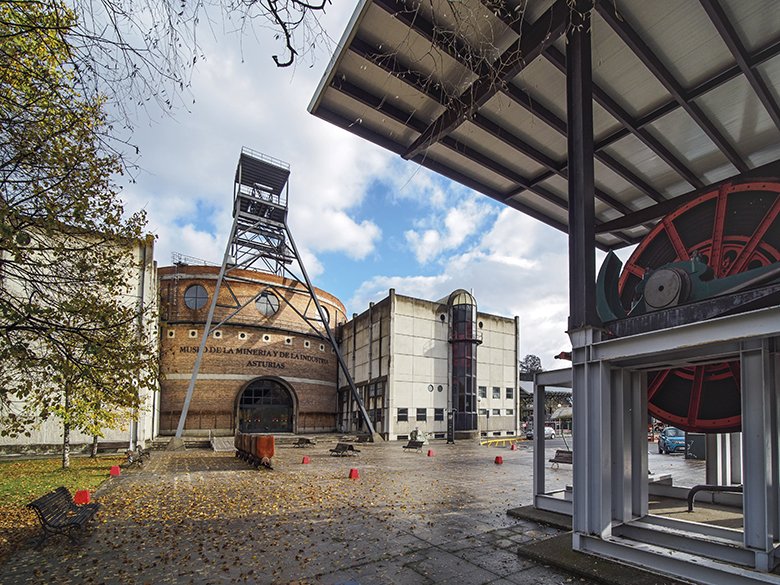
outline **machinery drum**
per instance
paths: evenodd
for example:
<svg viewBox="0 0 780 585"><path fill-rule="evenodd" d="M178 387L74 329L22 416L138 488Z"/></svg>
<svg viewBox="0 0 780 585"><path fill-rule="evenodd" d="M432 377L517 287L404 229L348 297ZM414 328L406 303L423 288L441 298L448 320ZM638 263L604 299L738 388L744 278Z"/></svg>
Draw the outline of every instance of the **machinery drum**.
<svg viewBox="0 0 780 585"><path fill-rule="evenodd" d="M631 308L634 292L647 270L688 259L697 253L713 269L715 278L722 278L780 261L780 181L755 181L728 183L689 202L663 218L639 245L626 264L620 277L619 290L621 303L627 310ZM648 405L651 416L687 431L704 432L735 432L741 429L740 372L739 360L720 363L658 371L648 375ZM658 305L667 302L680 289L675 276L669 271L657 277L664 280L657 289L666 293L657 295Z"/></svg>

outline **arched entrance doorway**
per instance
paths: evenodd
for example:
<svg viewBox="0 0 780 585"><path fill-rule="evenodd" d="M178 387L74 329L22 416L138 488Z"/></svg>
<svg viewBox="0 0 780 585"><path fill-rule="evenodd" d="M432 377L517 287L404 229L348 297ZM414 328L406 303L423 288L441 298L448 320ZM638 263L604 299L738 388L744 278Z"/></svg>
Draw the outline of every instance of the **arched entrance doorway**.
<svg viewBox="0 0 780 585"><path fill-rule="evenodd" d="M293 432L294 408L294 401L291 392L278 380L266 378L262 378L253 381L246 387L239 397L238 404L238 431L249 433L270 433Z"/></svg>

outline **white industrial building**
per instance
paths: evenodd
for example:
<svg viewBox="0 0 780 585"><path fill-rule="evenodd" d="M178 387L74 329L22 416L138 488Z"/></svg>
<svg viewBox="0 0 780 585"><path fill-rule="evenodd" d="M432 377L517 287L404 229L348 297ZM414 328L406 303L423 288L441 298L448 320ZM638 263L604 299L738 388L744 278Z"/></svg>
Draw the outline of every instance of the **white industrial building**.
<svg viewBox="0 0 780 585"><path fill-rule="evenodd" d="M386 439L406 440L414 430L424 431L429 437L446 438L450 415L453 438L502 437L518 435L519 429L518 393L518 360L519 326L518 318L509 318L478 312L475 297L463 290L457 290L443 300L429 301L401 295L391 288L387 296L341 326L338 337L342 353L376 431ZM362 431L363 426L358 407L342 374L339 380L339 423L342 431Z"/></svg>
<svg viewBox="0 0 780 585"><path fill-rule="evenodd" d="M154 238L150 236L129 244L128 262L124 269L127 274L127 289L123 295L123 301L138 309L139 321L139 335L143 335L156 348L158 344L158 289L156 266L154 259ZM159 388L139 388L140 406L134 417L129 416L118 428L105 428L98 442L99 448L112 448L131 447L137 444L148 445L158 433L159 419ZM62 449L63 427L60 417L52 416L37 425L28 429L28 433L13 437L0 435L0 453L52 452ZM93 438L75 430L70 431L71 451L85 450L92 444ZM11 408L21 410L24 403L19 401L12 403Z"/></svg>

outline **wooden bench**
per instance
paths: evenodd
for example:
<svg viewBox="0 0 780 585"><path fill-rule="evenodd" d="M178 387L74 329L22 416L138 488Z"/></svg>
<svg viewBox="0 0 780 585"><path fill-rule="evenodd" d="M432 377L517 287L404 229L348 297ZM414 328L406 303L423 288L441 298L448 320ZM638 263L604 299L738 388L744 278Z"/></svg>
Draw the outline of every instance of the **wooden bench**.
<svg viewBox="0 0 780 585"><path fill-rule="evenodd" d="M366 443L371 442L371 436L369 435L359 435L356 442L359 443Z"/></svg>
<svg viewBox="0 0 780 585"><path fill-rule="evenodd" d="M60 487L55 490L27 504L28 508L34 510L40 521L43 529L43 534L40 540L36 543L35 548L40 548L45 541L52 535L59 534L65 535L74 543L78 543L78 539L83 533L84 526L95 514L99 508L99 503L92 503L76 506L70 493L66 487Z"/></svg>
<svg viewBox="0 0 780 585"><path fill-rule="evenodd" d="M315 441L309 438L303 437L299 437L296 443L293 444L293 447L297 447L299 448L317 445Z"/></svg>
<svg viewBox="0 0 780 585"><path fill-rule="evenodd" d="M569 464L573 464L573 452L570 450L562 450L558 449L555 453L554 457L548 460L552 463L552 468L557 468L562 463Z"/></svg>
<svg viewBox="0 0 780 585"><path fill-rule="evenodd" d="M337 443L335 448L330 449L330 456L348 456L354 455L360 452L360 450L355 448L354 445L346 443Z"/></svg>
<svg viewBox="0 0 780 585"><path fill-rule="evenodd" d="M408 450L414 450L417 452L421 452L424 444L422 441L414 441L410 440L406 445L402 447L405 451Z"/></svg>

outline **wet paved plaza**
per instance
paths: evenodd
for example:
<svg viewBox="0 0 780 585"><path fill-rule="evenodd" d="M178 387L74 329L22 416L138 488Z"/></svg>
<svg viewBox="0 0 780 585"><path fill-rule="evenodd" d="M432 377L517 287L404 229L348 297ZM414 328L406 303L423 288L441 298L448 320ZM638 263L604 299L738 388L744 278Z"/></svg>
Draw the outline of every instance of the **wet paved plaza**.
<svg viewBox="0 0 780 585"><path fill-rule="evenodd" d="M40 583L271 583L367 585L372 584L527 584L592 583L537 563L518 554L519 545L561 533L556 529L509 517L507 509L531 503L531 443L522 443L516 451L461 442L453 446L435 442L420 453L404 452L398 442L358 445L362 453L353 457L329 457L332 442L321 442L317 446L303 449L277 445L274 471L252 469L231 454L203 451L155 452L151 463L107 481L96 496L102 507L85 542L76 548L60 537L50 540L40 552L27 546L13 554L0 571L0 584ZM547 488L562 488L571 482L571 466L547 471ZM680 459L666 459L657 464L680 466ZM357 480L347 479L352 467L360 473ZM494 463L496 455L503 457L503 465ZM304 454L312 463L301 464ZM548 458L555 450L550 444Z"/></svg>

